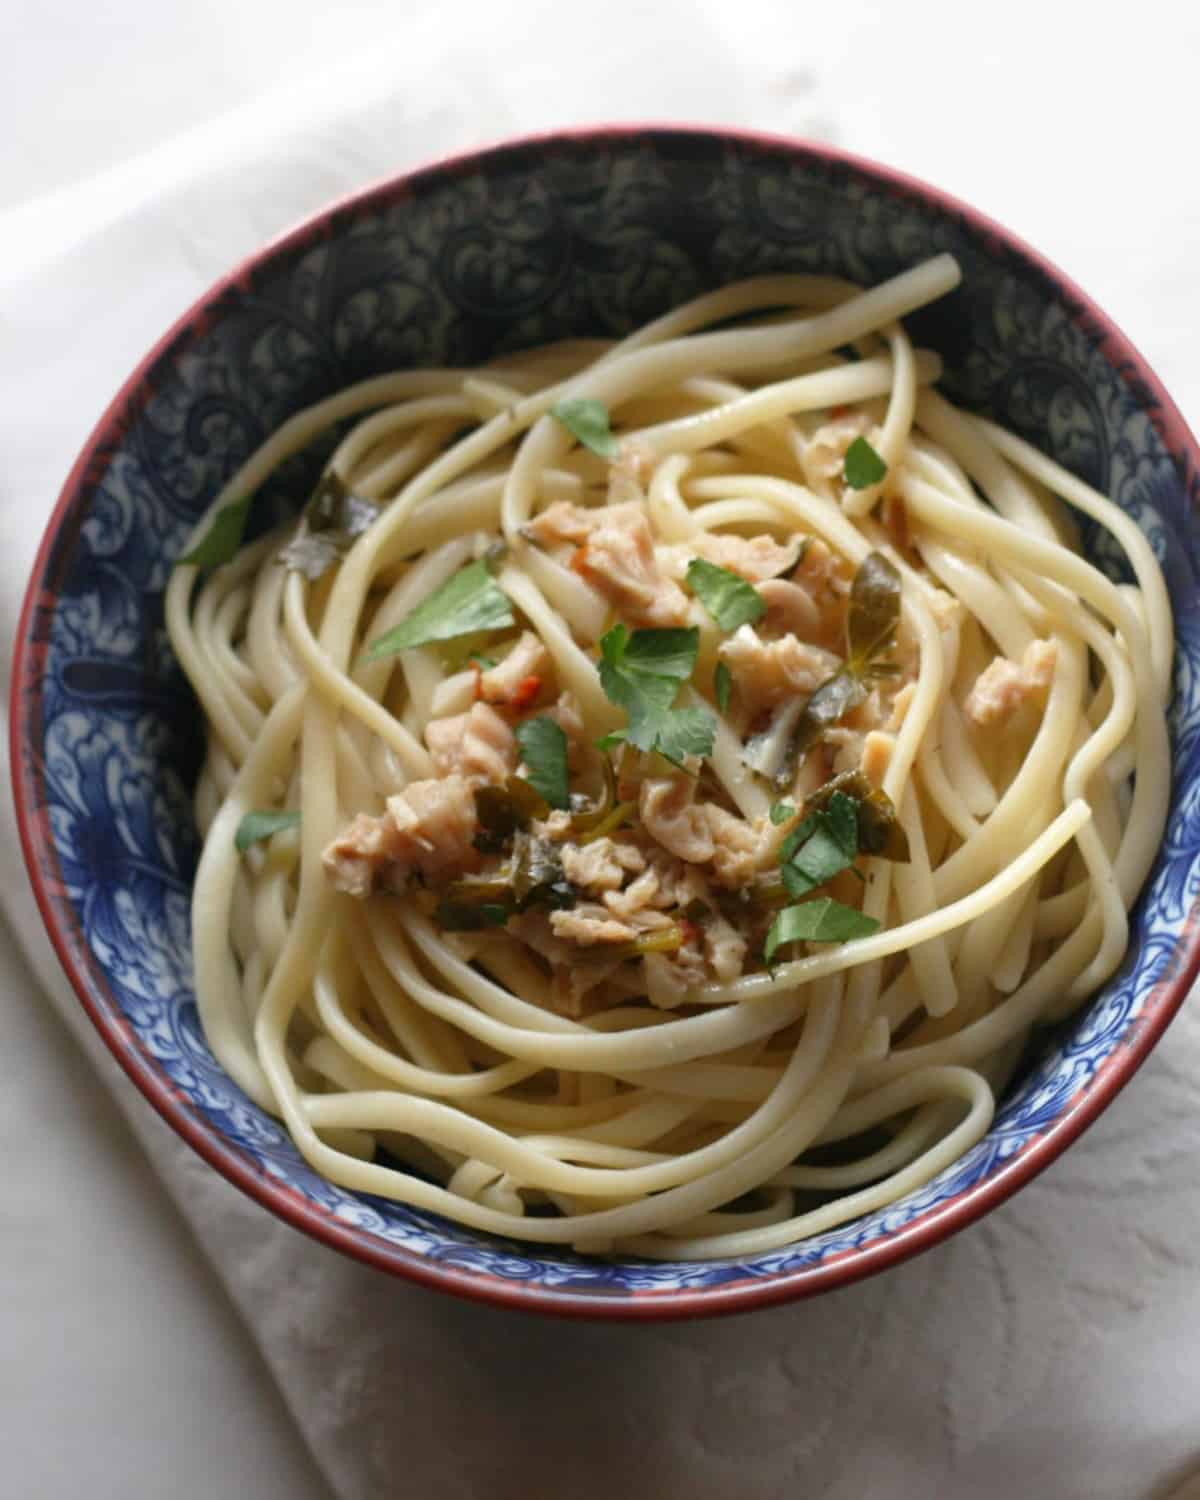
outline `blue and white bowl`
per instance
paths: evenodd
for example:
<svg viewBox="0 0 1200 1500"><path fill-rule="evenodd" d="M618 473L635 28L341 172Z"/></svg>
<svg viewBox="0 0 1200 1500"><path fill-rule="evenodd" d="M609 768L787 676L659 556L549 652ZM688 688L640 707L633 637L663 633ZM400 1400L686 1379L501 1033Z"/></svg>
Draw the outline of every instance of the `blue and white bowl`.
<svg viewBox="0 0 1200 1500"><path fill-rule="evenodd" d="M979 213L911 179L830 150L756 136L690 129L620 128L519 141L393 180L331 208L252 258L195 305L146 358L104 414L68 480L38 556L19 632L11 718L15 795L28 869L52 940L87 1012L135 1084L195 1149L248 1194L304 1231L377 1267L431 1286L518 1308L601 1317L675 1317L750 1308L840 1286L915 1253L986 1213L1049 1163L1102 1111L1140 1065L1183 1000L1200 963L1196 897L1200 832L1200 527L1200 449L1152 372L1112 323L1061 272ZM404 365L477 363L501 352L571 335L618 335L704 290L756 273L806 269L874 283L939 250L951 250L965 270L961 289L910 321L920 339L945 355L949 394L1023 434L1118 501L1150 535L1166 571L1179 633L1173 714L1174 788L1168 835L1134 915L1131 950L1118 976L1054 1042L1001 1106L987 1138L924 1188L886 1209L791 1248L745 1260L668 1264L590 1259L490 1238L420 1212L329 1185L304 1163L279 1125L250 1102L211 1057L199 1024L192 987L189 904L196 849L189 799L202 739L197 707L168 647L162 620L162 589L194 521L232 471L289 415L349 383ZM312 461L293 460L281 487L299 499L313 483ZM1119 562L1097 545L1094 560L1115 571Z"/></svg>

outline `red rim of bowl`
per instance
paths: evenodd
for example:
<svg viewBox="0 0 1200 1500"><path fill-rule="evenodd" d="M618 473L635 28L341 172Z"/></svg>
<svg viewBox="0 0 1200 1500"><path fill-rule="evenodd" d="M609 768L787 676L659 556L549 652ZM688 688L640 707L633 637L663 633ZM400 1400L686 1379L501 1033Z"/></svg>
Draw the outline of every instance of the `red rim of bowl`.
<svg viewBox="0 0 1200 1500"><path fill-rule="evenodd" d="M185 1141L235 1186L302 1232L368 1265L425 1286L497 1306L554 1315L616 1320L659 1320L719 1315L782 1303L849 1285L933 1246L989 1212L1048 1166L1099 1116L1142 1064L1181 1005L1200 967L1200 925L1195 907L1189 912L1173 951L1169 974L1152 988L1128 1034L1048 1129L983 1181L865 1247L833 1256L813 1266L699 1289L626 1292L560 1289L442 1264L347 1224L247 1161L156 1067L112 1002L111 1015L92 990L107 988L102 972L90 968L81 934L74 933L57 888L58 863L40 792L41 692L45 653L31 637L35 612L55 596L50 571L65 526L89 490L95 462L118 440L148 396L147 378L165 356L202 328L225 293L245 283L263 262L317 242L342 217L518 153L563 146L619 144L636 138L661 137L730 145L847 168L893 196L912 198L966 223L974 233L1015 253L1062 291L1099 338L1107 357L1158 403L1152 417L1174 458L1187 453L1194 471L1200 471L1200 448L1162 384L1130 341L1071 279L1018 237L963 201L896 169L830 147L752 131L654 123L589 127L529 135L453 156L412 172L392 176L333 202L248 257L187 310L145 356L104 412L71 470L41 542L18 622L10 703L10 752L17 823L33 890L52 944L90 1020L134 1084Z"/></svg>

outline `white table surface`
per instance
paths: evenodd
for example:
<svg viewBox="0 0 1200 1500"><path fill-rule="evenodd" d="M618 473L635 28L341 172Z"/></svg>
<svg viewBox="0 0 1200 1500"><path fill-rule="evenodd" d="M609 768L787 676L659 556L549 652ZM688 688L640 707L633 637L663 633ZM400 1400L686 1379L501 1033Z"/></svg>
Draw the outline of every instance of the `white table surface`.
<svg viewBox="0 0 1200 1500"><path fill-rule="evenodd" d="M762 82L746 124L823 137L906 168L974 201L1068 268L1146 352L1194 425L1200 418L1200 375L1192 332L1200 306L1200 195L1190 160L1200 19L1162 3L1078 22L1082 6L1014 3L994 13L959 4L885 5L852 0L819 7L740 0L721 20L729 40L728 66ZM328 1494L243 1328L100 1083L56 1015L46 1008L8 933L0 930L0 1054L10 1061L0 1103L6 1186L0 1216L0 1431L7 1495L29 1497L311 1498ZM427 20L436 7L388 0L258 0L4 0L0 27L0 339L3 281L154 190L236 112L269 88L311 86L317 108L330 66ZM712 78L689 73L686 36L675 53L637 61L637 25L622 5L586 8L523 4L510 11L512 44L497 55L510 94L528 84L540 101L530 117L543 124L661 115L663 69L675 118L714 119ZM0 472L0 510L9 524L22 498ZM463 142L494 136L487 119L463 119ZM446 12L466 28L486 7L463 3ZM79 412L81 437L98 413ZM0 881L22 881L21 870L5 868Z"/></svg>

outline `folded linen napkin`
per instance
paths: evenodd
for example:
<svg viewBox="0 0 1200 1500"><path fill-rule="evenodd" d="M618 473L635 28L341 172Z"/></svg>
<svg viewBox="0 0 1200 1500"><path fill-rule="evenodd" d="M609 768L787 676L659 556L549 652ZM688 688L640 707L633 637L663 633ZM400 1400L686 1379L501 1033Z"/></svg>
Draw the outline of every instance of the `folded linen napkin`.
<svg viewBox="0 0 1200 1500"><path fill-rule="evenodd" d="M401 1493L444 1499L684 1495L702 1500L801 1494L835 1500L883 1497L1053 1495L1064 1500L1159 1500L1200 1454L1200 1357L1192 1331L1200 1318L1200 1184L1193 1170L1200 1129L1191 1081L1200 1065L1200 1016L1188 1007L1132 1087L1060 1163L981 1224L885 1277L803 1304L716 1323L635 1327L560 1324L470 1305L390 1281L305 1239L238 1194L186 1149L144 1104L92 1034L44 939L24 881L9 878L0 889L4 910L44 989L100 1072L246 1322L319 1466L343 1500ZM678 1L644 14L636 40L604 38L564 76L554 67L552 8L535 6L518 62L491 69L500 23L477 5L471 40L440 41L432 9L392 46L278 91L159 152L0 221L0 241L16 249L0 272L6 411L0 439L0 596L6 673L17 609L40 529L73 457L120 379L176 314L234 261L304 212L375 177L487 138L578 118L668 116L749 121L767 128L834 130L869 148L841 123L853 102L824 96L815 77L790 70ZM1139 311L1147 326L1177 312L1147 284ZM7 799L0 834L9 868L20 860ZM1200 200L1163 206L1182 223Z"/></svg>

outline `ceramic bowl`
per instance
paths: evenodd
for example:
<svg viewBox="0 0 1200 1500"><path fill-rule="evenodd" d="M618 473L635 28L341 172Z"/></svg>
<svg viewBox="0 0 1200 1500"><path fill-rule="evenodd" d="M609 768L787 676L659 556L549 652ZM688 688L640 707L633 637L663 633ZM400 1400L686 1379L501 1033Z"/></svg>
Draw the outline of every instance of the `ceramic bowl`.
<svg viewBox="0 0 1200 1500"><path fill-rule="evenodd" d="M1064 274L981 214L909 178L833 151L776 139L691 129L616 128L518 141L383 183L318 215L251 258L193 307L150 353L105 412L69 478L36 562L19 636L11 715L15 793L28 866L49 933L86 1010L133 1082L211 1166L297 1228L380 1269L441 1289L524 1309L617 1318L684 1316L750 1308L827 1290L886 1267L977 1219L1030 1179L1080 1134L1136 1071L1183 999L1200 960L1195 906L1200 835L1200 528L1200 451L1159 382L1119 331ZM961 289L910 321L916 335L945 356L948 394L1019 431L1112 497L1148 531L1165 566L1180 635L1173 710L1174 792L1167 838L1134 914L1130 952L1120 972L1070 1025L1054 1034L1002 1104L985 1139L926 1186L881 1211L787 1249L744 1260L665 1264L591 1259L483 1236L435 1217L330 1185L305 1165L278 1124L251 1103L213 1060L198 1021L190 974L189 887L197 852L189 801L203 738L197 708L169 650L162 623L162 588L195 519L236 466L288 415L351 382L404 365L467 363L567 335L618 335L685 299L739 277L787 269L832 273L870 285L939 250L953 251L965 273ZM313 483L311 468L294 461L289 478L297 497ZM1090 555L1112 572L1121 565L1087 529Z"/></svg>

